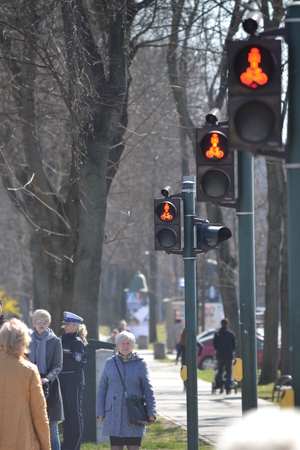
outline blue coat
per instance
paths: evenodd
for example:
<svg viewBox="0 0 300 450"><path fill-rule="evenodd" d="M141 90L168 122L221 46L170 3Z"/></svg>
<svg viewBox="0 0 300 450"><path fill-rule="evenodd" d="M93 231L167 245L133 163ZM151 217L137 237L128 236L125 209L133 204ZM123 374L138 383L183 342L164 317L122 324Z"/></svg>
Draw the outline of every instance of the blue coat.
<svg viewBox="0 0 300 450"><path fill-rule="evenodd" d="M139 437L145 435L145 426L139 425L130 425L128 412L126 407L123 386L115 364L115 359L117 363L127 390L128 396L135 395L140 398L145 397L148 415L152 415L156 417L156 403L153 388L150 380L150 376L148 366L145 360L138 355L124 364L119 356L115 355L106 361L99 385L98 390L96 406L96 416L105 416L104 420L103 435L125 437Z"/></svg>

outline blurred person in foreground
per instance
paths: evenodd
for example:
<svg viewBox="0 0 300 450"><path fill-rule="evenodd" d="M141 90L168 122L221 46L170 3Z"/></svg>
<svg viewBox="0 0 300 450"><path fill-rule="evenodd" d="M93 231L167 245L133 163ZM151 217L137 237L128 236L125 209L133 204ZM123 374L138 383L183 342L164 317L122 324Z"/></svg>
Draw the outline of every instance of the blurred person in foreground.
<svg viewBox="0 0 300 450"><path fill-rule="evenodd" d="M275 406L270 406L259 410L255 409L245 413L242 419L226 429L219 441L218 450L300 450L300 437L298 428L300 421L300 413L299 408L279 408Z"/></svg>
<svg viewBox="0 0 300 450"><path fill-rule="evenodd" d="M37 365L41 378L47 404L47 408L50 424L51 450L61 450L59 437L58 422L64 420L63 404L60 386L58 376L62 369L63 356L62 349L61 339L49 328L51 323L51 314L46 310L42 309L38 309L33 313L32 322L34 330L31 335L31 341L29 346L30 352L28 357L31 362ZM54 396L50 395L50 389L52 394L52 389L55 389Z"/></svg>
<svg viewBox="0 0 300 450"><path fill-rule="evenodd" d="M145 425L131 425L125 399L123 386L120 375L123 379L129 396L135 395L139 398L145 397L149 419L154 421L156 417L156 403L147 363L143 358L133 351L135 343L135 338L133 334L127 331L122 331L116 338L117 354L107 359L100 381L98 389L96 407L96 413L97 417L100 421L104 420L103 435L110 435L110 440L111 450L123 450L124 446L129 450L136 450L140 449L142 436L145 436ZM119 368L120 374L119 374L117 367Z"/></svg>
<svg viewBox="0 0 300 450"><path fill-rule="evenodd" d="M9 321L5 322L0 330L0 422L1 426L0 433L0 448L5 449L14 449L51 450L49 425L45 398L42 386L41 379L37 366L31 363L23 354L29 350L30 337L27 326L18 319L13 318Z"/></svg>
<svg viewBox="0 0 300 450"><path fill-rule="evenodd" d="M81 446L83 427L82 402L82 394L85 383L83 368L86 362L87 328L83 323L83 318L71 312L64 312L64 319L62 323L66 333L62 336L63 358L63 368L59 375L63 400L65 419L63 423L63 442L62 449L67 450L79 450Z"/></svg>
<svg viewBox="0 0 300 450"><path fill-rule="evenodd" d="M223 390L223 374L224 368L226 371L226 380L225 384L226 394L229 394L231 390L232 374L232 364L234 352L236 347L236 343L235 334L228 328L229 324L229 320L225 318L221 320L221 328L215 334L213 340L213 345L216 351L216 355L218 368L217 377L217 386L222 394Z"/></svg>

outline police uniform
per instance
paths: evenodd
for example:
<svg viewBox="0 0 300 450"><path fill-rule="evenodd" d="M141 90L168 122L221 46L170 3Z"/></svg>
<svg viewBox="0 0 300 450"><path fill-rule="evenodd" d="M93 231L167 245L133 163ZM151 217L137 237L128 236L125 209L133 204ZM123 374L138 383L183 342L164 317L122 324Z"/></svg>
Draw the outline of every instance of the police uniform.
<svg viewBox="0 0 300 450"><path fill-rule="evenodd" d="M85 346L81 338L79 337L77 332L73 333L66 333L61 337L63 350L63 367L59 377L63 399L65 419L63 423L63 427L64 443L61 449L68 450L79 450L81 444L83 428L82 405L82 392L85 382L83 368L86 361L86 351ZM79 316L70 312L64 312L64 319L63 324L69 322L80 323L84 320Z"/></svg>

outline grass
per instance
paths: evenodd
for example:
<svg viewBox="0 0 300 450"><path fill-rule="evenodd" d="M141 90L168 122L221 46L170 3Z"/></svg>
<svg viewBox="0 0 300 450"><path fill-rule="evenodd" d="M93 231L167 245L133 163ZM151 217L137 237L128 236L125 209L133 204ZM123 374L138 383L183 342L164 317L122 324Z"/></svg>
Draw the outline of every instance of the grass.
<svg viewBox="0 0 300 450"><path fill-rule="evenodd" d="M257 394L258 398L264 399L264 400L272 402L272 394L274 383L270 383L262 386L260 385L257 386ZM197 376L198 378L211 383L214 381L214 371L212 370L198 370L197 372ZM277 399L277 394L275 397L274 404L278 404ZM237 389L240 390L240 388Z"/></svg>
<svg viewBox="0 0 300 450"><path fill-rule="evenodd" d="M159 416L155 423L147 428L146 435L142 440L141 450L182 450L187 447L187 431L183 428ZM110 444L107 444L84 443L81 447L82 450L101 450L110 449ZM199 445L199 450L207 450L212 448L211 446L200 440Z"/></svg>

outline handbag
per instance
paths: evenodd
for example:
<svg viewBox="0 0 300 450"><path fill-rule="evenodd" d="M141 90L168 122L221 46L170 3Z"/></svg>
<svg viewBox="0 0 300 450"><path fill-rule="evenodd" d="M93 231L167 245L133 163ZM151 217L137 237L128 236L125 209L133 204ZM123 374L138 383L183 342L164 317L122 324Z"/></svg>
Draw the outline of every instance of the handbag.
<svg viewBox="0 0 300 450"><path fill-rule="evenodd" d="M150 421L147 413L145 397L139 399L137 396L133 395L129 397L122 377L115 358L114 359L121 381L123 386L125 399L127 408L129 413L130 423L136 425L142 425L146 426L150 425L155 422L151 420Z"/></svg>
<svg viewBox="0 0 300 450"><path fill-rule="evenodd" d="M59 398L59 387L58 383L59 383L57 378L55 378L52 382L46 383L43 384L43 388L45 397L47 404L47 408L52 408L56 405Z"/></svg>

